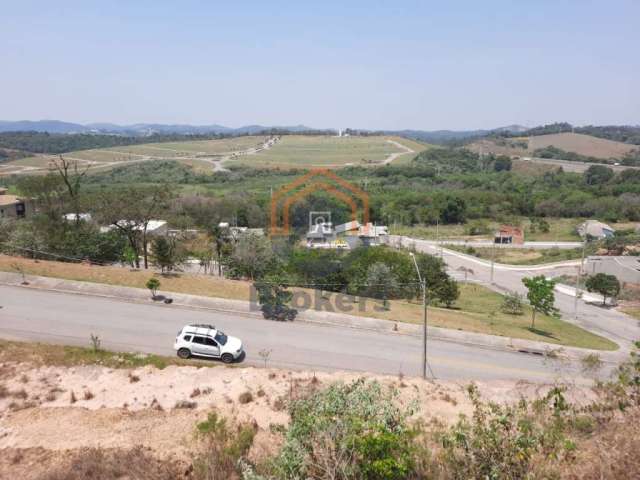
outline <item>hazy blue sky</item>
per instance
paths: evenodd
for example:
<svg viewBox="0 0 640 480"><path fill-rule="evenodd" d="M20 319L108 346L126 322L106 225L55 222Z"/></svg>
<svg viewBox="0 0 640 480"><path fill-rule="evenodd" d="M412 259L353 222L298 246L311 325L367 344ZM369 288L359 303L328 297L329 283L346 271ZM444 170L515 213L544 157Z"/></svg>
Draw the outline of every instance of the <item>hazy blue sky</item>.
<svg viewBox="0 0 640 480"><path fill-rule="evenodd" d="M485 1L362 1L282 2L146 1L0 1L0 120L55 118L82 123L102 121L125 123L143 122L242 125L249 124L284 125L301 123L315 127L454 129L494 127L514 123L532 125L564 119L576 124L640 124L640 1L537 0Z"/></svg>

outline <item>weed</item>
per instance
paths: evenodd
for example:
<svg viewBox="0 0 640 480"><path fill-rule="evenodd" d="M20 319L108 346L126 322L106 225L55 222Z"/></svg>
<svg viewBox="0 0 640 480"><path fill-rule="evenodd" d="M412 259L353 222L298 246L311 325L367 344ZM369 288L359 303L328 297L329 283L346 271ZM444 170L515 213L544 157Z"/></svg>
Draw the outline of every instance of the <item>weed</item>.
<svg viewBox="0 0 640 480"><path fill-rule="evenodd" d="M253 396L251 392L249 391L245 391L239 395L238 400L240 404L247 404L253 401Z"/></svg>
<svg viewBox="0 0 640 480"><path fill-rule="evenodd" d="M25 400L28 398L28 395L25 389L21 389L11 393L11 396L18 399Z"/></svg>
<svg viewBox="0 0 640 480"><path fill-rule="evenodd" d="M99 336L95 334L91 333L90 338L92 349L94 353L98 353L101 349L101 340Z"/></svg>
<svg viewBox="0 0 640 480"><path fill-rule="evenodd" d="M197 437L203 445L203 452L195 461L195 469L197 478L204 480L212 480L238 478L240 473L240 465L245 459L252 445L257 429L256 424L241 424L234 428L229 426L226 420L213 412L209 414L206 421L198 423L196 427Z"/></svg>
<svg viewBox="0 0 640 480"><path fill-rule="evenodd" d="M77 401L76 395L75 394L73 390L71 391L70 392L70 402L71 404L75 404Z"/></svg>
<svg viewBox="0 0 640 480"><path fill-rule="evenodd" d="M85 390L83 396L84 400L90 400L94 398L94 394L89 390Z"/></svg>
<svg viewBox="0 0 640 480"><path fill-rule="evenodd" d="M136 383L140 381L140 377L136 375L131 372L129 372L128 376L130 384L131 383Z"/></svg>
<svg viewBox="0 0 640 480"><path fill-rule="evenodd" d="M182 400L175 402L174 409L195 409L197 406L197 402L193 401L183 400Z"/></svg>

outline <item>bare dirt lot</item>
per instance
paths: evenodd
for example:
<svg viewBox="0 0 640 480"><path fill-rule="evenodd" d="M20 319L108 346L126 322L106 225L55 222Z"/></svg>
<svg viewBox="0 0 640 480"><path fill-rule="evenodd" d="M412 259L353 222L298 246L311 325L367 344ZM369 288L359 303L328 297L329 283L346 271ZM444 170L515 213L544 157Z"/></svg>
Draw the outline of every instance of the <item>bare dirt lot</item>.
<svg viewBox="0 0 640 480"><path fill-rule="evenodd" d="M590 156L604 159L615 158L620 158L635 148L635 146L582 134L569 133L565 133L535 136L531 137L529 143L529 150L532 152L537 149L552 145L563 150L577 153L581 155Z"/></svg>

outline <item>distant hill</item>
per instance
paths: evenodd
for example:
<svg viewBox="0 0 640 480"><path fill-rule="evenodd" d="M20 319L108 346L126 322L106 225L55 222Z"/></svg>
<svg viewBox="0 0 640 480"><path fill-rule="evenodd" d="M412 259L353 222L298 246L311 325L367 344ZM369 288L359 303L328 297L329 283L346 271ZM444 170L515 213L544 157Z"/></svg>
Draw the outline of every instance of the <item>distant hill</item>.
<svg viewBox="0 0 640 480"><path fill-rule="evenodd" d="M466 141L471 139L480 138L496 134L517 134L527 130L527 127L516 125L505 126L493 129L465 130L437 130L433 131L413 130L408 130L388 131L380 132L389 135L395 135L432 144L447 144Z"/></svg>
<svg viewBox="0 0 640 480"><path fill-rule="evenodd" d="M50 120L28 121L0 121L0 132L31 131L53 133L88 133L91 129L83 125L55 120Z"/></svg>
<svg viewBox="0 0 640 480"><path fill-rule="evenodd" d="M105 134L128 136L142 136L165 135L201 135L216 134L236 135L253 134L273 130L296 132L311 131L315 129L303 125L289 126L272 126L250 125L237 128L232 128L216 124L208 125L160 124L143 123L128 125L121 125L109 123L91 123L85 125L54 120L40 120L38 121L0 121L0 132L35 132L61 134L71 134L82 133Z"/></svg>
<svg viewBox="0 0 640 480"><path fill-rule="evenodd" d="M467 146L470 150L480 153L491 153L501 155L537 157L587 161L620 161L633 151L639 147L635 145L578 133L564 132L556 133L515 137L490 136L478 139ZM577 158L575 154L585 158Z"/></svg>

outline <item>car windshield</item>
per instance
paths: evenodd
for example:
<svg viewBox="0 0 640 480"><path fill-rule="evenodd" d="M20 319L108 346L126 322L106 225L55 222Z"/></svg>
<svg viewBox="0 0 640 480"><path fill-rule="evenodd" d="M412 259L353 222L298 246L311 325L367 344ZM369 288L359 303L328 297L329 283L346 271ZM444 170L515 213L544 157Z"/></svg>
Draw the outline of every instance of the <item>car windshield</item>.
<svg viewBox="0 0 640 480"><path fill-rule="evenodd" d="M219 331L218 331L215 336L215 340L221 345L225 345L227 342L227 337L223 332Z"/></svg>

